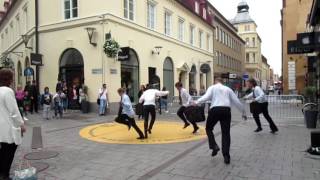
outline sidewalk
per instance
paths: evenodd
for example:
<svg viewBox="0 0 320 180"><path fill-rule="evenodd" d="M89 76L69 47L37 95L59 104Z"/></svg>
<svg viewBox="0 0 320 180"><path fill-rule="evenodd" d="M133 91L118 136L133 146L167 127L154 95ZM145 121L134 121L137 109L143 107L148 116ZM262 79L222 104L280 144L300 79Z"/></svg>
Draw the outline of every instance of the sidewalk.
<svg viewBox="0 0 320 180"><path fill-rule="evenodd" d="M163 180L174 179L189 180L193 179L220 180L240 180L244 179L257 180L300 180L304 179L313 180L320 180L320 158L312 157L304 152L310 144L310 132L301 124L294 124L281 120L280 132L276 135L269 134L269 127L264 126L264 132L257 134L253 133L255 126L252 119L246 122L241 121L238 116L233 116L235 121L232 128L231 165L224 165L223 158L220 153L212 159L206 140L183 143L155 145L130 145L104 144L93 142L83 139L79 136L79 130L87 125L114 120L113 116L99 117L94 114L82 115L70 114L67 119L44 121L36 115L30 116L29 131L17 155L22 151L33 152L30 148L31 126L41 126L44 144L44 149L58 152L59 156L52 159L39 161L48 163L50 168L39 174L39 179L92 180L112 180L159 179ZM164 116L158 116L159 120L163 119L175 121L179 121L175 115L168 114ZM221 138L218 134L216 141L220 143ZM219 133L220 129L218 124L215 133ZM16 157L15 166L19 163Z"/></svg>

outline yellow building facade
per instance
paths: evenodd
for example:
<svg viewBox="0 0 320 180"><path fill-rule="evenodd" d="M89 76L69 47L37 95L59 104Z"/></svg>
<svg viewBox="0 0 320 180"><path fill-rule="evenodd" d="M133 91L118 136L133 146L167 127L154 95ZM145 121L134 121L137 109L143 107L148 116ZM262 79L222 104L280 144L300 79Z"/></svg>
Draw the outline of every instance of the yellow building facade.
<svg viewBox="0 0 320 180"><path fill-rule="evenodd" d="M238 37L237 30L215 7L211 6L208 11L215 15L214 16L213 23L215 27L214 40L214 50L216 55L215 64L214 62L215 77L222 77L225 83L233 89L241 89L243 84L243 76L245 61L245 43L239 35Z"/></svg>
<svg viewBox="0 0 320 180"><path fill-rule="evenodd" d="M109 97L111 103L120 101L116 91L120 87L127 87L127 92L133 101L137 103L137 95L140 85L150 83L161 88L165 86L170 91L172 96L177 94L173 84L178 81L182 82L186 88L199 90L202 83L209 87L213 82L213 27L205 21L205 17L200 17L185 7L178 1L168 0L132 0L110 1L103 3L99 0L61 0L57 1L39 1L39 52L42 56L43 66L39 67L40 85L41 90L47 85L53 92L58 79L67 80L68 86L84 84L88 87L89 102L95 102L98 95L98 90L105 82L109 90ZM35 46L35 8L35 0L13 1L14 5L0 25L0 35L5 38L0 52L5 52L13 60L17 74L16 79L23 79L21 71L27 67L26 60L30 59L30 52L34 52ZM127 52L125 59L109 58L104 54L103 49L106 38L111 38L119 43L123 51ZM26 48L21 38L22 34L27 34L31 37L27 46L33 48ZM10 23L18 24L11 36L6 34L6 29L10 28ZM14 55L15 50L23 53L22 57ZM16 84L23 84L26 82L17 80ZM8 36L13 39L8 40ZM21 68L17 67L20 63Z"/></svg>
<svg viewBox="0 0 320 180"><path fill-rule="evenodd" d="M283 92L285 94L295 93L302 94L306 84L307 62L307 57L303 54L298 55L292 54L287 54L287 42L290 40L297 40L297 33L301 33L306 31L306 20L310 11L312 4L313 0L303 0L305 1L297 0L283 0L282 18L281 22L282 28L282 60Z"/></svg>

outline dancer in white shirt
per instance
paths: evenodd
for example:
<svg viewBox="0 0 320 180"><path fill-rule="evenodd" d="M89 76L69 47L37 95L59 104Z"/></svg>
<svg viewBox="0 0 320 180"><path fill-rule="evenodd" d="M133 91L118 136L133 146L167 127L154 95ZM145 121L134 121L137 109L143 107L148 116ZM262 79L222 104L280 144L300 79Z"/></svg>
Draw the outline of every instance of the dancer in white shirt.
<svg viewBox="0 0 320 180"><path fill-rule="evenodd" d="M217 144L214 137L213 130L218 121L220 121L221 128L222 134L222 148L224 159L225 164L230 164L230 153L229 155L230 147L230 140L231 112L231 104L234 104L243 114L243 118L246 119L246 113L243 105L236 96L234 92L228 87L221 84L222 80L221 78L216 78L215 85L209 87L205 95L196 101L195 104L200 104L204 103L209 100L211 101L211 104L206 126L206 131L209 141L209 148L212 149L212 156L216 156L220 149Z"/></svg>
<svg viewBox="0 0 320 180"><path fill-rule="evenodd" d="M184 125L183 129L187 128L190 124L190 123L192 124L194 129L193 133L195 133L197 132L199 128L195 122L190 121L188 122L184 114L185 111L187 107L189 107L191 105L192 99L191 95L187 92L187 90L183 88L183 86L181 82L177 82L175 85L179 93L179 103L181 106L177 112L177 114L180 118L180 119L184 121L185 125Z"/></svg>
<svg viewBox="0 0 320 180"><path fill-rule="evenodd" d="M257 86L257 83L255 79L252 79L248 80L248 85L252 90L252 92L243 99L253 99L251 112L257 125L257 129L253 132L258 132L262 131L262 128L259 116L262 113L265 118L268 122L271 130L270 132L274 134L275 133L279 130L278 129L277 127L270 116L268 110L268 102L266 97L265 94L261 88L262 87Z"/></svg>
<svg viewBox="0 0 320 180"><path fill-rule="evenodd" d="M156 115L155 107L156 103L156 97L165 96L169 94L169 91L160 91L155 89L151 89L150 85L147 85L147 89L142 95L139 100L139 103L143 103L144 111L144 126L145 138L148 138L148 133L151 134L152 132L153 125L155 121ZM149 126L148 122L149 118L149 114L151 114L151 121Z"/></svg>

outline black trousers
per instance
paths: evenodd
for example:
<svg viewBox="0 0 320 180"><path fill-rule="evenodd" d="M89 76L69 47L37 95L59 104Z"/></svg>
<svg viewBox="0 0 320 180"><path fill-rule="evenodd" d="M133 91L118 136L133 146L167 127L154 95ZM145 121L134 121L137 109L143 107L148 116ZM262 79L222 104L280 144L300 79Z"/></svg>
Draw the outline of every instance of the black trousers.
<svg viewBox="0 0 320 180"><path fill-rule="evenodd" d="M213 130L218 121L220 121L222 136L222 150L223 156L228 157L230 157L230 152L229 154L230 148L231 139L230 135L231 117L231 109L228 107L213 107L209 112L206 125L206 132L208 137L209 143L209 148L212 149L218 147L217 143L216 143L214 135Z"/></svg>
<svg viewBox="0 0 320 180"><path fill-rule="evenodd" d="M0 143L1 144L0 153L0 177L3 176L4 178L8 178L11 167L14 157L15 153L17 149L17 145L16 144Z"/></svg>
<svg viewBox="0 0 320 180"><path fill-rule="evenodd" d="M38 112L38 101L37 97L34 97L34 99L31 99L30 113L31 112L32 114L34 110L37 114Z"/></svg>
<svg viewBox="0 0 320 180"><path fill-rule="evenodd" d="M148 136L148 130L152 130L155 120L156 116L155 106L153 105L144 105L144 126L145 138L149 137ZM149 113L151 116L151 121L149 125L149 122Z"/></svg>
<svg viewBox="0 0 320 180"><path fill-rule="evenodd" d="M135 121L134 118L129 117L127 114L122 114L116 118L115 121L121 124L127 125L127 126L131 125L133 127L140 137L144 137L143 133L142 132L138 126L137 126Z"/></svg>
<svg viewBox="0 0 320 180"><path fill-rule="evenodd" d="M186 109L186 107L182 106L178 109L177 114L182 121L186 124L190 124L189 123L186 118L185 119L184 113ZM194 122L190 122L193 126L194 129L197 129L198 127L196 123Z"/></svg>
<svg viewBox="0 0 320 180"><path fill-rule="evenodd" d="M269 114L268 109L268 102L264 103L259 103L260 109L261 112L255 112L253 113L253 117L258 127L258 128L262 128L261 125L259 114L262 113L265 118L268 122L271 130L275 131L278 130L277 126L275 124Z"/></svg>

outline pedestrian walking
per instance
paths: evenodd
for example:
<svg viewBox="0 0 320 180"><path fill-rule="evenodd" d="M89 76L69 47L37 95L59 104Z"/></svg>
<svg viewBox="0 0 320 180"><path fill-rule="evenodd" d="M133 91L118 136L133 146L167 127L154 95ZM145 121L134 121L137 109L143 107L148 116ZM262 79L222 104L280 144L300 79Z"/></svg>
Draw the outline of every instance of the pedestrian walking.
<svg viewBox="0 0 320 180"><path fill-rule="evenodd" d="M29 92L28 91L24 91L25 95L23 100L24 112L24 116L27 116L27 112L30 112L31 104L31 100L29 94Z"/></svg>
<svg viewBox="0 0 320 180"><path fill-rule="evenodd" d="M60 119L61 118L63 117L63 99L65 96L65 95L60 89L53 97L54 106L55 114L55 118L58 118L58 114Z"/></svg>
<svg viewBox="0 0 320 180"><path fill-rule="evenodd" d="M269 114L268 109L268 102L265 94L261 87L257 86L257 83L255 79L249 79L248 82L248 87L253 90L252 91L251 93L244 97L244 99L252 99L253 101L250 105L250 111L253 115L253 117L257 125L257 129L253 132L259 132L263 130L261 124L260 117L258 116L262 113L265 118L268 122L271 130L271 133L275 134L278 130L277 126L275 124Z"/></svg>
<svg viewBox="0 0 320 180"><path fill-rule="evenodd" d="M99 93L98 98L100 103L99 104L99 114L100 116L104 116L106 111L106 109L108 105L108 92L106 84L104 84L103 83L102 88L99 89Z"/></svg>
<svg viewBox="0 0 320 180"><path fill-rule="evenodd" d="M71 109L75 110L79 108L79 88L74 84L71 89L69 93Z"/></svg>
<svg viewBox="0 0 320 180"><path fill-rule="evenodd" d="M139 103L139 101L136 105L136 114L138 115L138 119L143 118L144 118L143 105L143 103ZM142 85L141 84L140 89L138 93L138 97L140 100L140 98L145 90L146 89L144 85Z"/></svg>
<svg viewBox="0 0 320 180"><path fill-rule="evenodd" d="M220 122L222 135L222 150L225 164L230 164L230 147L231 139L230 135L231 117L231 104L234 104L242 113L243 118L246 119L246 113L242 103L238 99L233 91L228 87L222 84L222 78L216 78L214 85L209 87L205 94L194 103L199 104L204 103L209 100L211 101L210 111L207 119L206 128L206 132L208 137L209 143L209 148L212 149L212 156L216 156L220 149L215 140L213 130L218 121Z"/></svg>
<svg viewBox="0 0 320 180"><path fill-rule="evenodd" d="M24 116L23 112L24 114L24 100L25 94L24 90L23 90L21 85L18 85L17 89L15 93L15 95L17 102L20 113L23 119L23 120L27 121L28 119Z"/></svg>
<svg viewBox="0 0 320 180"><path fill-rule="evenodd" d="M125 92L125 89L121 88L119 88L117 92L121 98L119 108L118 117L114 120L117 122L121 124L127 125L129 130L130 130L132 126L138 134L140 136L136 139L144 139L144 137L143 133L137 125L134 118L135 113L134 112L131 101L129 97Z"/></svg>
<svg viewBox="0 0 320 180"><path fill-rule="evenodd" d="M167 114L169 112L168 109L168 95L167 95L165 96L160 97L160 108L162 109L163 108ZM166 87L164 87L163 86L162 91L167 91Z"/></svg>
<svg viewBox="0 0 320 180"><path fill-rule="evenodd" d="M61 80L58 80L58 81L56 85L56 92L60 91L58 90L63 90L63 84Z"/></svg>
<svg viewBox="0 0 320 180"><path fill-rule="evenodd" d="M11 70L7 69L1 69L0 72L0 115L1 113L0 120L0 180L10 180L9 176L11 167L17 148L22 142L22 137L26 130L24 123L19 111L15 97L14 92L10 87L13 81L13 74Z"/></svg>
<svg viewBox="0 0 320 180"><path fill-rule="evenodd" d="M64 81L62 81L62 91L65 95L65 98L63 98L63 107L64 113L66 113L68 108L68 95L67 97L68 93L68 87L66 82Z"/></svg>
<svg viewBox="0 0 320 180"><path fill-rule="evenodd" d="M188 121L185 116L185 114L184 114L187 108L188 107L190 106L192 102L192 98L191 96L185 88L183 88L183 84L181 82L177 82L175 85L175 86L179 93L179 104L182 106L178 109L177 113L178 117L184 122L184 126L183 129L186 129L190 124L191 123L193 127L193 133L198 133L196 132L200 129L199 128L196 123L197 122L191 121L188 122Z"/></svg>
<svg viewBox="0 0 320 180"><path fill-rule="evenodd" d="M33 112L38 113L39 101L39 97L40 93L35 80L33 80L32 82L31 89L32 87L31 105L31 110L30 108L31 112L35 111Z"/></svg>
<svg viewBox="0 0 320 180"><path fill-rule="evenodd" d="M52 96L49 91L49 89L50 88L46 87L44 88L44 92L41 96L41 104L43 107L43 118L49 120L50 118L51 105L52 101Z"/></svg>
<svg viewBox="0 0 320 180"><path fill-rule="evenodd" d="M142 95L139 100L139 103L143 103L144 119L144 128L145 138L148 138L148 133L150 134L152 133L152 129L156 118L156 98L158 97L165 96L169 94L169 91L160 91L156 89L152 89L150 85L147 85L146 90ZM151 121L149 125L149 122L149 115L151 115Z"/></svg>

